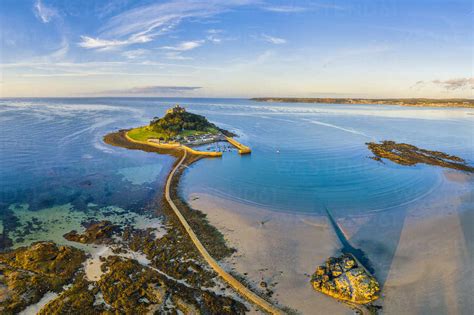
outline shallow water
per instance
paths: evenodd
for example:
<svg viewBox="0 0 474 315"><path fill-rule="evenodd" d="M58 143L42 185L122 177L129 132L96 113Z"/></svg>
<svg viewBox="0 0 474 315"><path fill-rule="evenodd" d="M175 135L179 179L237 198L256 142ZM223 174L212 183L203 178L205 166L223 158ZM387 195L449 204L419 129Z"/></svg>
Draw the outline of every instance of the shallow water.
<svg viewBox="0 0 474 315"><path fill-rule="evenodd" d="M259 205L278 211L322 214L324 207L329 207L337 217L370 213L377 211L397 211L435 194L443 194L442 186L447 182L442 168L424 165L405 167L389 162L383 164L368 158L371 154L364 142L386 140L409 143L431 150L439 150L465 158L470 164L474 164L473 109L437 109L366 105L354 106L342 105L261 103L237 99L175 99L85 98L81 99L18 99L0 100L1 145L0 160L0 200L3 228L12 231L19 224L14 218L13 204L28 204L28 212L54 208L58 211L80 211L87 214L91 203L101 209L110 205L134 212L153 212L153 207L147 207L161 187L172 163L172 157L112 147L102 142L103 135L114 130L146 124L153 116L160 116L173 104L178 103L199 114L206 115L211 121L240 135L240 141L252 148L252 155L240 156L234 151L226 152L222 158L205 159L193 165L184 175L181 187L182 195L187 196L193 192L208 192L229 198ZM466 181L463 185L472 186L472 181Z"/></svg>

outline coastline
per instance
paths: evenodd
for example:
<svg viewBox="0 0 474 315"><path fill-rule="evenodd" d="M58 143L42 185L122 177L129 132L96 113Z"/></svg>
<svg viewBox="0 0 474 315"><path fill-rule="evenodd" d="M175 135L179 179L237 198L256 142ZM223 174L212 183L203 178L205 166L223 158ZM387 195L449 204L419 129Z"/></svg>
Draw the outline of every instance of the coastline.
<svg viewBox="0 0 474 315"><path fill-rule="evenodd" d="M355 105L391 105L395 106L418 107L451 108L474 108L474 99L430 99L418 98L396 99L374 99L352 98L303 98L281 97L259 97L249 99L258 102L289 103L313 103L324 104Z"/></svg>

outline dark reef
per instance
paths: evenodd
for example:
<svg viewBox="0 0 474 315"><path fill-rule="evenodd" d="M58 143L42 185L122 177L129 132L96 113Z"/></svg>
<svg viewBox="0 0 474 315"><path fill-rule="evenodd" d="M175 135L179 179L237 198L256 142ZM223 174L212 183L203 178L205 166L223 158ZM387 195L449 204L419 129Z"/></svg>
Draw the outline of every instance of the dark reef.
<svg viewBox="0 0 474 315"><path fill-rule="evenodd" d="M393 162L402 165L411 166L420 163L439 166L449 168L470 172L474 172L474 168L466 164L465 160L456 156L437 151L432 151L416 147L416 146L404 143L397 143L393 141L383 141L380 143L371 142L366 144L375 156L371 158L378 161L382 161L382 158L388 159Z"/></svg>

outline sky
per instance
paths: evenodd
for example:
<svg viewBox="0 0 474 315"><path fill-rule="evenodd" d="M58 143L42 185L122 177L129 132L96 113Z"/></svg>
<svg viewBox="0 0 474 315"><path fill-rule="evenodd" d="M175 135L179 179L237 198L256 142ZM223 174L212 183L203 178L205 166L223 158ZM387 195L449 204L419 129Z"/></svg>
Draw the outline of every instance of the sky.
<svg viewBox="0 0 474 315"><path fill-rule="evenodd" d="M51 0L0 0L0 97L88 97L111 96L245 97L393 97L472 98L474 86L473 38L474 2L470 0L348 0L334 1L204 0L111 0L91 1Z"/></svg>

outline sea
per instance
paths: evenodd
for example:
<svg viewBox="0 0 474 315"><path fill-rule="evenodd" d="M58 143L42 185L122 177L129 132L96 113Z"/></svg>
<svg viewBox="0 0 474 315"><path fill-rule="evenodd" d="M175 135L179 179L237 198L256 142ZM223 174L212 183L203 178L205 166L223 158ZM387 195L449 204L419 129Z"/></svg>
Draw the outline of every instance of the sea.
<svg viewBox="0 0 474 315"><path fill-rule="evenodd" d="M402 166L389 161L374 161L366 143L390 140L412 144L424 149L441 151L464 158L469 165L474 165L474 110L458 108L433 108L378 105L356 105L277 103L258 102L246 99L188 98L32 98L27 99L0 99L0 232L11 239L9 246L18 247L39 240L63 241L62 235L72 229L78 229L84 221L105 219L126 222L154 216L160 208L159 198L167 175L173 164L173 157L114 147L104 143L103 136L110 132L147 124L156 116L162 116L169 107L179 104L191 112L206 116L211 122L238 135L238 140L252 149L252 154L241 156L234 150L225 150L223 157L203 159L186 169L179 188L180 194L187 200L194 194L203 193L279 212L300 215L324 216L327 208L339 222L374 216L380 221L363 221L366 226L378 225L384 217L383 229L399 232L409 209L447 203L454 196L474 191L472 176L462 172L428 165ZM465 203L449 203L445 211L462 211L473 199L468 197ZM380 238L376 228L364 238Z"/></svg>

